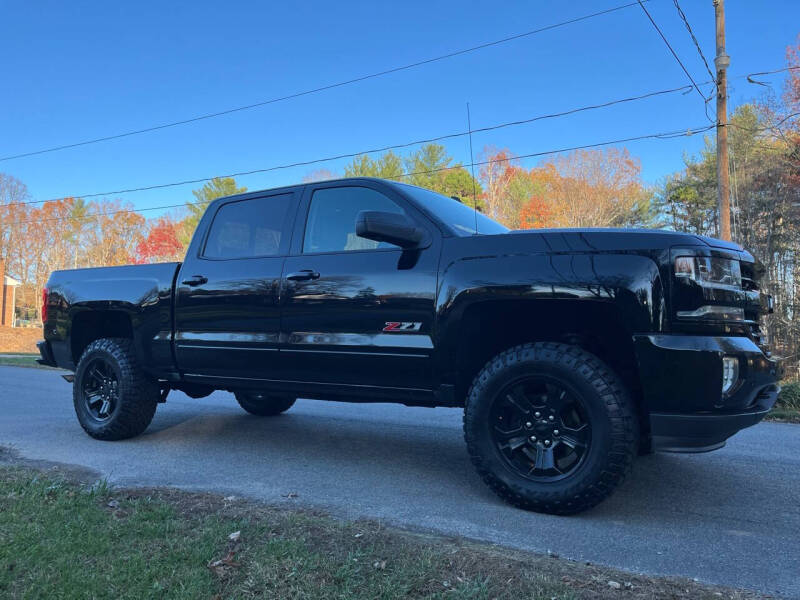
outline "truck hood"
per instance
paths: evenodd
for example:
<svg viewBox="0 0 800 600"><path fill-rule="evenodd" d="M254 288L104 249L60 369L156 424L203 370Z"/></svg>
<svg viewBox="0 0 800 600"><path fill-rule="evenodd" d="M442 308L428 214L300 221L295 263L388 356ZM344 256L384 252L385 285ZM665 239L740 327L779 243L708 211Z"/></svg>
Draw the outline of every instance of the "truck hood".
<svg viewBox="0 0 800 600"><path fill-rule="evenodd" d="M565 229L514 230L500 235L512 242L546 244L548 250L553 252L630 251L656 251L678 246L704 246L742 253L743 248L735 243L703 236L664 230L642 229L588 228L570 228Z"/></svg>

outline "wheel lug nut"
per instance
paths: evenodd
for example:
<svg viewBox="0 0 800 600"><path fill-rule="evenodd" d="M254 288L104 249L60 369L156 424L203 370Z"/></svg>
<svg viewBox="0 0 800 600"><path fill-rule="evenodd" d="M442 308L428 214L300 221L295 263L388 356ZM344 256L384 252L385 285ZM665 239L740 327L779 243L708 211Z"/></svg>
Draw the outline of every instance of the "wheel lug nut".
<svg viewBox="0 0 800 600"><path fill-rule="evenodd" d="M550 443L550 440L545 440L545 445L550 445L551 441Z"/></svg>
<svg viewBox="0 0 800 600"><path fill-rule="evenodd" d="M534 442L538 441L537 440L536 436L530 436L530 441Z"/></svg>
<svg viewBox="0 0 800 600"><path fill-rule="evenodd" d="M549 418L550 421L553 421L554 420L554 416L552 415L550 415Z"/></svg>
<svg viewBox="0 0 800 600"><path fill-rule="evenodd" d="M537 411L536 413L535 411L535 417L538 418L541 416L541 413Z"/></svg>
<svg viewBox="0 0 800 600"><path fill-rule="evenodd" d="M556 430L553 431L553 433L555 436L559 435L560 431L556 429Z"/></svg>
<svg viewBox="0 0 800 600"><path fill-rule="evenodd" d="M530 428L532 427L532 423L530 422L526 422L525 425L526 428Z"/></svg>

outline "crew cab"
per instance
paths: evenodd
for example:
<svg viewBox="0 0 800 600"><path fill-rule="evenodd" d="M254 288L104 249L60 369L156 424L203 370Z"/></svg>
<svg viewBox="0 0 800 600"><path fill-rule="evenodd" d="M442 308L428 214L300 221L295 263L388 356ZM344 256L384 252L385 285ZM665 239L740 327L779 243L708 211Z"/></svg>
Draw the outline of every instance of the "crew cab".
<svg viewBox="0 0 800 600"><path fill-rule="evenodd" d="M245 412L268 417L288 411L297 397L355 402L395 402L413 406L463 408L464 432L469 455L482 478L502 498L522 508L559 514L576 513L598 504L623 481L638 454L652 451L701 452L719 448L734 433L761 420L777 399L779 372L761 333L761 318L771 310L771 298L758 290L761 268L750 253L730 242L668 231L608 229L509 230L463 203L419 187L377 179L355 178L292 186L217 199L207 206L183 262L55 271L44 293L41 363L73 370L73 401L78 420L90 437L114 441L142 434L171 389L199 398L217 390L231 391Z"/></svg>

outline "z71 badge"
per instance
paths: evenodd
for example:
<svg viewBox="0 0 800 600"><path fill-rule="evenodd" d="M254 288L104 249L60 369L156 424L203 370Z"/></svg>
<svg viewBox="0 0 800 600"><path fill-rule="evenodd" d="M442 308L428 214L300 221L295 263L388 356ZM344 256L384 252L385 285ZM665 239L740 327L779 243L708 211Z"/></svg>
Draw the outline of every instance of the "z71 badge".
<svg viewBox="0 0 800 600"><path fill-rule="evenodd" d="M394 332L398 333L411 332L416 332L420 330L422 323L420 322L386 322L382 331L387 332Z"/></svg>

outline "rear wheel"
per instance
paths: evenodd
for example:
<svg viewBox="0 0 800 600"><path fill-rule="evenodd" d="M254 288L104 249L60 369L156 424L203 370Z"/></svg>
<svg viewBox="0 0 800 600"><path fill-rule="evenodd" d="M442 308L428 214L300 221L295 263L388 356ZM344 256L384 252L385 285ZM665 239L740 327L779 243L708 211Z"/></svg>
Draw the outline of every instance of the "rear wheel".
<svg viewBox="0 0 800 600"><path fill-rule="evenodd" d="M578 347L554 343L535 343L514 347L491 360L473 381L465 407L464 430L471 459L482 478L500 497L521 508L556 514L573 514L590 508L609 496L629 472L638 448L638 424L631 400L617 376L596 357Z"/></svg>
<svg viewBox="0 0 800 600"><path fill-rule="evenodd" d="M274 395L256 392L236 392L235 395L237 401L244 410L251 414L259 416L274 416L282 413L290 409L297 400L293 397Z"/></svg>
<svg viewBox="0 0 800 600"><path fill-rule="evenodd" d="M73 400L77 418L87 434L96 439L105 440L120 440L136 436L145 431L154 416L159 396L159 387L157 381L147 375L139 366L131 340L122 338L103 338L90 343L84 351L78 363L73 384Z"/></svg>

